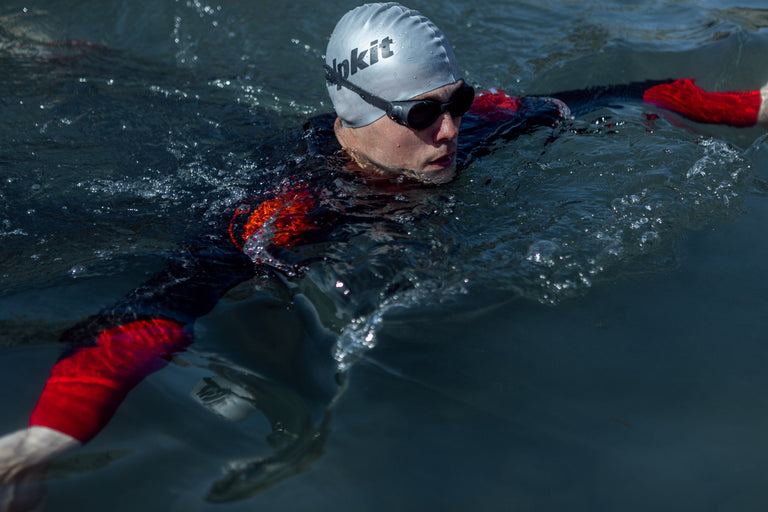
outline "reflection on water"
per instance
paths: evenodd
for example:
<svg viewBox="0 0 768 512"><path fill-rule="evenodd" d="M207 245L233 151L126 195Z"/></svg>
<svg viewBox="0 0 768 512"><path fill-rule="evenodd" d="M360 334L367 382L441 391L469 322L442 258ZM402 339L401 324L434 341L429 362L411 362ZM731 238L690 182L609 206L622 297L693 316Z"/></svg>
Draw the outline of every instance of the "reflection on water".
<svg viewBox="0 0 768 512"><path fill-rule="evenodd" d="M296 256L303 267L299 279L258 279L234 289L199 327L196 351L179 357L174 369L145 385L161 382L180 413L211 415L208 435L193 431L170 460L147 467L147 478L158 481L157 501L176 493L199 505L202 486L210 501L243 500L288 477L323 463L347 381L372 366L395 380L403 409L413 412L423 395L453 401L441 411L449 417L438 427L427 417L389 418L373 404L347 415L335 446L369 439L371 452L395 442L365 422L367 413L387 424L450 430L450 420L467 428L490 422L505 458L558 459L543 447L551 441L570 463L587 458L583 445L573 449L567 423L538 410L569 402L519 365L469 351L491 350L500 338L508 348L525 339L520 322L542 346L569 329L568 321L541 312L538 305L577 308L593 289L672 271L686 255L679 247L691 230L718 226L741 216L763 170L752 168L766 144L751 131L703 129L634 105L617 105L491 148L491 154L472 163L454 183L436 190L378 194L351 180L322 182L344 209L356 211L359 222L339 227L329 240ZM169 1L113 5L71 2L44 9L7 4L0 8L0 170L0 345L21 351L34 343L53 344L61 331L142 283L186 236L210 231L239 201L275 188L304 158L301 127L306 118L328 109L319 73L313 73L335 19L348 5L302 2L259 9L258 4ZM718 86L764 81L765 10L676 1L631 6L620 2L526 2L485 11L463 0L418 6L451 35L469 80L518 92L534 92L686 73ZM75 495L106 474L118 482L141 442L157 447L172 418L159 419L131 445L134 417L162 418L163 406L143 397L115 419L114 431L126 435L58 464L59 496ZM523 400L517 433L546 424L549 438L535 433L533 445L515 444L504 402L518 403L520 386L533 382L541 387L525 390L543 402L535 406ZM561 369L532 358L543 378L555 383L585 361L552 358ZM597 364L606 347L593 345L594 333L588 330L572 343L594 350L583 357ZM209 442L214 446L195 466L218 465L200 475L186 467L187 457ZM492 315L519 302L540 324ZM485 450L482 431L467 438L462 456L471 461L472 446ZM659 400L669 380L651 397L602 396L608 402ZM458 470L467 481L485 480L481 463ZM516 468L519 479L541 488L550 484ZM22 369L4 368L11 383L26 382ZM504 353L511 358L531 356L522 344ZM434 461L448 468L452 456L435 449ZM229 443L246 446L237 457L224 448ZM579 373L581 387L602 385ZM644 374L649 368L627 366L626 373ZM412 454L432 441L421 435ZM614 336L630 338L630 322ZM461 335L444 327L467 323ZM509 364L518 371L518 380L504 372ZM256 429L254 416L263 418L268 426ZM505 419L500 427L485 416ZM721 60L723 70L705 63ZM384 510L386 501L369 508Z"/></svg>
<svg viewBox="0 0 768 512"><path fill-rule="evenodd" d="M336 400L331 400L325 413L316 427L303 399L287 388L272 382L258 375L222 362L211 364L209 368L215 372L216 376L203 378L192 391L194 398L215 414L231 421L241 421L248 415L257 411L264 415L271 425L271 432L266 438L274 452L266 456L251 457L228 461L224 468L225 475L213 484L206 497L211 502L227 502L245 499L287 477L307 469L312 462L322 455L328 431L331 410Z"/></svg>

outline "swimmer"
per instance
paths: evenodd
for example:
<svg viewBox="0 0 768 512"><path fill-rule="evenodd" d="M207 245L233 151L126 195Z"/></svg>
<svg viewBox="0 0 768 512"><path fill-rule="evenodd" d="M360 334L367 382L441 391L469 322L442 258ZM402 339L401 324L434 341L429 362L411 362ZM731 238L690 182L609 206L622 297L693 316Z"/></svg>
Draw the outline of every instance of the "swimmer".
<svg viewBox="0 0 768 512"><path fill-rule="evenodd" d="M699 122L743 127L761 125L768 128L768 86L755 91L718 93L702 91L690 79L651 82L519 98L495 89L478 93L462 77L453 51L444 34L424 15L395 3L362 5L342 16L329 39L323 70L335 113L311 120L307 129L311 157L326 162L338 176L358 176L387 188L440 185L452 180L466 163L490 151L490 141L509 140L542 127L553 127L572 116L617 101L642 101ZM213 248L186 247L182 255L126 299L74 327L64 336L77 347L55 365L26 428L0 438L0 506L4 510L29 510L39 505L39 485L47 462L91 440L106 425L128 392L149 374L162 368L172 356L192 344L194 321L209 312L228 289L254 276L257 268L268 267L280 273L291 269L270 248L290 249L323 238L344 215L327 216L319 206L329 193L301 180L287 180L272 197L243 202L232 215L227 228L210 242Z"/></svg>

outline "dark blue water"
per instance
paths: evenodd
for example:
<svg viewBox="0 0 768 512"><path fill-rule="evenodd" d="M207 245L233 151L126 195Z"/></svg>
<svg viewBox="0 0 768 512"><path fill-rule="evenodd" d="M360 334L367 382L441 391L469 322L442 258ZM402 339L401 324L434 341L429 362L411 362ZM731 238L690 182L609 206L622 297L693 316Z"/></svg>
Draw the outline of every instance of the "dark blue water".
<svg viewBox="0 0 768 512"><path fill-rule="evenodd" d="M360 232L353 243L328 246L328 256L286 289L268 281L240 285L198 324L196 345L138 387L96 441L56 463L48 478L49 510L425 510L751 510L765 507L766 345L765 341L768 161L764 131L697 126L670 115L649 121L644 105L618 105L498 147L438 193L409 198L418 206L397 221L411 235L406 249L376 232ZM118 299L157 270L182 238L205 231L244 196L271 186L298 155L301 124L329 107L318 65L334 23L354 2L105 2L10 2L0 7L0 387L0 430L22 428L61 346L61 331ZM572 2L563 0L482 6L472 2L413 3L449 34L468 81L522 95L653 78L690 77L708 89L755 89L767 82L768 12L762 2ZM226 421L201 404L223 386L231 386L256 404L241 421ZM350 368L346 383L335 380L337 367Z"/></svg>

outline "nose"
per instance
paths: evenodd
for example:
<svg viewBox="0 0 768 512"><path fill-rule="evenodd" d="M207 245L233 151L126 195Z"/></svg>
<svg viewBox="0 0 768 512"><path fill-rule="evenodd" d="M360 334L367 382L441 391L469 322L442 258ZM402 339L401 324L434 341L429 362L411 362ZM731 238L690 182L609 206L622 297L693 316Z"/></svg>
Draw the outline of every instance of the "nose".
<svg viewBox="0 0 768 512"><path fill-rule="evenodd" d="M434 138L435 142L439 142L447 140L452 140L458 137L459 129L461 122L461 117L454 118L449 112L445 112L437 119L435 127Z"/></svg>

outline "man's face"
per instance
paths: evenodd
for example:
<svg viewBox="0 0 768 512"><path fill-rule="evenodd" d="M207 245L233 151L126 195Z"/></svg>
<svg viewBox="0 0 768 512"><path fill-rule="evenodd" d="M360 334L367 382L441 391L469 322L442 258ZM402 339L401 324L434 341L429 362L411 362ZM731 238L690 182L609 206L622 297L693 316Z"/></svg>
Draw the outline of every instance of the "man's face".
<svg viewBox="0 0 768 512"><path fill-rule="evenodd" d="M446 183L456 176L456 153L461 117L454 118L446 111L432 125L422 130L416 130L400 125L385 116L368 125L358 128L341 128L343 133L338 132L340 141L345 148L361 167L392 175L403 175L427 183ZM463 83L461 80L423 94L412 99L428 99L447 102Z"/></svg>

